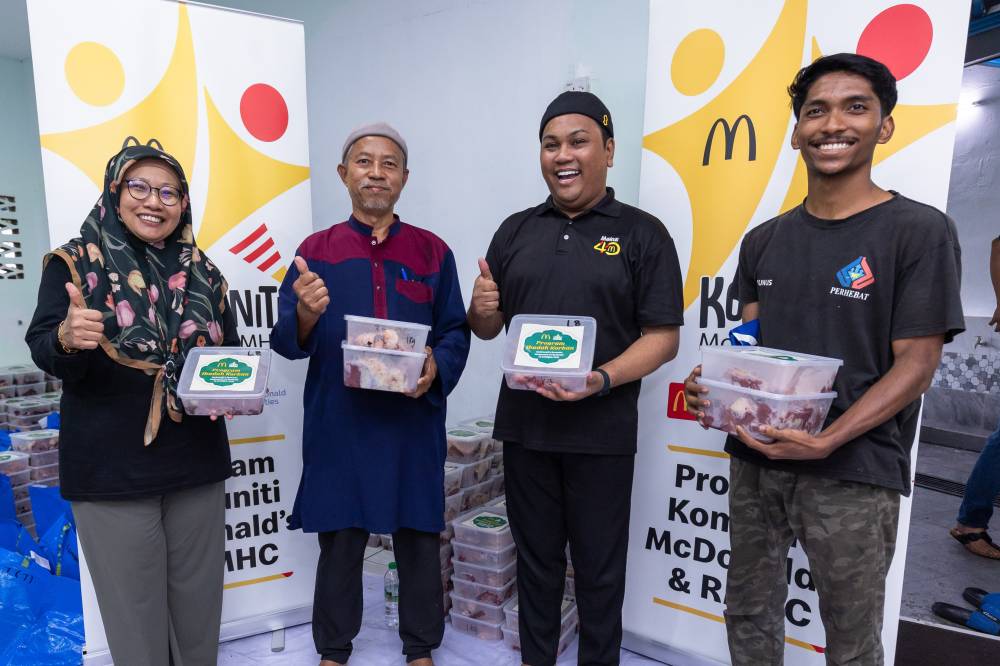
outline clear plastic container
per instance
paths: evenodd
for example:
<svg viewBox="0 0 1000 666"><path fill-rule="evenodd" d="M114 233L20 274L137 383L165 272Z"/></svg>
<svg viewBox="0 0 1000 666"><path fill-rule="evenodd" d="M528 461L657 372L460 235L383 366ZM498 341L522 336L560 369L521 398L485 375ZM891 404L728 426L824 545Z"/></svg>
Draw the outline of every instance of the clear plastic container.
<svg viewBox="0 0 1000 666"><path fill-rule="evenodd" d="M557 649L557 657L563 654L568 648L576 636L577 622L573 622L569 627L565 629L560 637ZM515 629L503 625L502 631L505 644L513 650L520 651L519 632Z"/></svg>
<svg viewBox="0 0 1000 666"><path fill-rule="evenodd" d="M367 547L372 548L381 548L381 535L377 534L371 534L370 532L367 543Z"/></svg>
<svg viewBox="0 0 1000 666"><path fill-rule="evenodd" d="M445 617L447 617L450 611L452 606L452 602L449 594L446 590L443 595L443 612Z"/></svg>
<svg viewBox="0 0 1000 666"><path fill-rule="evenodd" d="M464 489L462 508L463 511L470 511L478 507L485 505L491 498L491 491L493 487L493 481L487 480L474 486Z"/></svg>
<svg viewBox="0 0 1000 666"><path fill-rule="evenodd" d="M12 486L12 490L15 502L18 501L23 500L29 497L29 493L30 483L26 483L20 485ZM22 472L25 476L26 479L29 473Z"/></svg>
<svg viewBox="0 0 1000 666"><path fill-rule="evenodd" d="M466 563L496 569L502 569L516 560L516 548L513 544L499 551L465 544L458 541L453 541L453 559L455 563Z"/></svg>
<svg viewBox="0 0 1000 666"><path fill-rule="evenodd" d="M787 395L808 395L828 392L832 390L837 372L843 364L843 360L757 346L716 346L702 348L702 378L774 394Z"/></svg>
<svg viewBox="0 0 1000 666"><path fill-rule="evenodd" d="M504 586L496 587L463 580L454 576L452 578L455 592L464 598L496 606L501 606L516 593L516 580L512 580Z"/></svg>
<svg viewBox="0 0 1000 666"><path fill-rule="evenodd" d="M47 385L44 381L30 384L21 384L15 385L16 389L16 395L20 397L37 396L47 392Z"/></svg>
<svg viewBox="0 0 1000 666"><path fill-rule="evenodd" d="M444 466L444 490L445 496L450 496L458 493L462 486L462 480L463 474L462 467L456 463L446 462Z"/></svg>
<svg viewBox="0 0 1000 666"><path fill-rule="evenodd" d="M505 494L505 477L502 472L489 479L490 486L489 496L492 500Z"/></svg>
<svg viewBox="0 0 1000 666"><path fill-rule="evenodd" d="M42 467L58 463L59 450L57 449L47 451L34 453L29 453L29 467Z"/></svg>
<svg viewBox="0 0 1000 666"><path fill-rule="evenodd" d="M0 452L0 473L10 476L28 469L29 463L29 457L26 453L15 451ZM13 477L10 481L14 484Z"/></svg>
<svg viewBox="0 0 1000 666"><path fill-rule="evenodd" d="M40 481L58 478L59 474L59 466L57 462L43 467L30 467L30 477L31 481Z"/></svg>
<svg viewBox="0 0 1000 666"><path fill-rule="evenodd" d="M33 366L27 365L19 365L15 366L7 366L3 371L12 375L13 385L27 385L45 382L45 373L41 370Z"/></svg>
<svg viewBox="0 0 1000 666"><path fill-rule="evenodd" d="M454 529L451 523L447 522L444 530L439 533L440 539L440 543L443 545L451 542L454 535Z"/></svg>
<svg viewBox="0 0 1000 666"><path fill-rule="evenodd" d="M0 387L6 387L12 385L14 376L12 371L7 367L0 367Z"/></svg>
<svg viewBox="0 0 1000 666"><path fill-rule="evenodd" d="M503 465L503 455L502 450L500 452L496 452L492 454L491 459L491 468L494 473L503 473L504 466Z"/></svg>
<svg viewBox="0 0 1000 666"><path fill-rule="evenodd" d="M393 542L391 534L381 534L380 537L380 546L385 550L389 551L393 551Z"/></svg>
<svg viewBox="0 0 1000 666"><path fill-rule="evenodd" d="M27 431L33 431L42 429L42 425L40 425L40 420L46 417L50 412L26 416L19 416L7 415L9 426L13 429L17 429Z"/></svg>
<svg viewBox="0 0 1000 666"><path fill-rule="evenodd" d="M756 439L766 442L772 440L754 431L761 426L802 430L814 435L820 431L833 401L837 394L833 392L793 396L768 393L710 380L703 377L698 379L698 383L709 388L709 392L702 397L711 403L704 410L703 422L706 426L734 434L738 426L742 426Z"/></svg>
<svg viewBox="0 0 1000 666"><path fill-rule="evenodd" d="M461 465L462 474L461 487L465 488L469 488L483 482L488 478L492 463L491 458L485 458L474 462Z"/></svg>
<svg viewBox="0 0 1000 666"><path fill-rule="evenodd" d="M57 391L61 391L63 383L60 379L46 379L46 390L50 392Z"/></svg>
<svg viewBox="0 0 1000 666"><path fill-rule="evenodd" d="M444 506L444 522L449 523L458 517L462 511L463 500L465 491L461 489L455 494L445 497Z"/></svg>
<svg viewBox="0 0 1000 666"><path fill-rule="evenodd" d="M446 569L442 570L441 574L442 576L442 587L446 594L453 588L451 578L453 574L453 570L450 566Z"/></svg>
<svg viewBox="0 0 1000 666"><path fill-rule="evenodd" d="M8 416L20 417L29 416L43 416L51 412L50 404L46 401L40 400L36 398L20 398L13 400L8 400L6 404Z"/></svg>
<svg viewBox="0 0 1000 666"><path fill-rule="evenodd" d="M515 578L517 569L516 562L511 562L500 569L463 562L457 561L453 562L455 572L455 579L474 582L493 587L502 587Z"/></svg>
<svg viewBox="0 0 1000 666"><path fill-rule="evenodd" d="M343 315L346 322L346 343L349 345L370 348L412 352L423 352L428 334L432 327L422 324L349 315Z"/></svg>
<svg viewBox="0 0 1000 666"><path fill-rule="evenodd" d="M13 384L5 386L0 386L0 399L8 399L16 397L16 388Z"/></svg>
<svg viewBox="0 0 1000 666"><path fill-rule="evenodd" d="M447 428L446 434L447 446L447 461L465 464L479 461L486 457L491 445L492 438L485 434L461 427Z"/></svg>
<svg viewBox="0 0 1000 666"><path fill-rule="evenodd" d="M485 603L470 599L465 598L452 591L449 596L451 597L452 607L454 612L464 617L491 623L504 623L504 618L503 606L499 606Z"/></svg>
<svg viewBox="0 0 1000 666"><path fill-rule="evenodd" d="M344 386L355 388L402 393L415 391L426 357L424 352L408 352L370 348L342 343L343 355Z"/></svg>
<svg viewBox="0 0 1000 666"><path fill-rule="evenodd" d="M577 606L574 600L569 598L564 598L561 608L561 633L565 632L572 627L576 626L578 618ZM519 615L518 598L516 595L503 606L505 627L511 629L518 630Z"/></svg>
<svg viewBox="0 0 1000 666"><path fill-rule="evenodd" d="M498 640L502 638L501 623L490 623L470 618L456 613L454 607L449 613L453 626L457 631L485 640Z"/></svg>
<svg viewBox="0 0 1000 666"><path fill-rule="evenodd" d="M453 545L449 543L441 546L439 555L440 555L441 568L444 570L451 567L451 563L453 551Z"/></svg>
<svg viewBox="0 0 1000 666"><path fill-rule="evenodd" d="M227 347L195 347L189 352L180 375L177 392L187 414L203 416L230 414L253 415L263 412L271 355L270 349Z"/></svg>
<svg viewBox="0 0 1000 666"><path fill-rule="evenodd" d="M574 316L518 315L512 319L508 329L501 368L504 373L507 385L510 389L533 390L554 382L571 391L580 391L586 387L586 379L592 368L596 331L596 321L593 317Z"/></svg>
<svg viewBox="0 0 1000 666"><path fill-rule="evenodd" d="M8 478L12 487L27 486L30 482L30 470L27 464L18 471L9 471L3 468L3 462L2 457L5 453L0 453L0 474L6 475Z"/></svg>
<svg viewBox="0 0 1000 666"><path fill-rule="evenodd" d="M464 544L501 551L514 543L507 517L488 510L480 510L459 517L454 524L455 534L455 539Z"/></svg>
<svg viewBox="0 0 1000 666"><path fill-rule="evenodd" d="M507 516L506 499L504 495L501 495L495 499L490 501L484 508L484 509L503 516Z"/></svg>
<svg viewBox="0 0 1000 666"><path fill-rule="evenodd" d="M12 448L17 451L32 453L39 453L53 450L58 448L59 440L59 431L52 429L42 429L37 431L13 433L10 436Z"/></svg>
<svg viewBox="0 0 1000 666"><path fill-rule="evenodd" d="M15 502L15 517L20 520L20 518L26 514L31 513L31 508L30 499L23 499Z"/></svg>

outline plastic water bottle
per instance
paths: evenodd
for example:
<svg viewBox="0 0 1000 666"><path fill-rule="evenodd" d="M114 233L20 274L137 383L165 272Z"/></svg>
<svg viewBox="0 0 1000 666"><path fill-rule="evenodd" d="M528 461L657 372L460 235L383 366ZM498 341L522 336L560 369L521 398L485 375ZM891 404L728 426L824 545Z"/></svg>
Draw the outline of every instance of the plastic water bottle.
<svg viewBox="0 0 1000 666"><path fill-rule="evenodd" d="M396 562L393 561L388 564L388 569L384 577L385 616L385 620L387 627L394 628L398 627L399 621L398 609L399 595L399 581Z"/></svg>

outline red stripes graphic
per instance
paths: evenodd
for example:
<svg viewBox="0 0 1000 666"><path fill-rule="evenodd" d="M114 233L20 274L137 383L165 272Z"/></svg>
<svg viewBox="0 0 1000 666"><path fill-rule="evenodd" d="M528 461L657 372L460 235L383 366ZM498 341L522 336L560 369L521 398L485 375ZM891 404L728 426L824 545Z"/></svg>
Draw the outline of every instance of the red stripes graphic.
<svg viewBox="0 0 1000 666"><path fill-rule="evenodd" d="M256 266L260 271L266 271L281 259L280 251L275 248L275 244L268 232L266 224L261 225L231 248L230 252L243 258L248 264L253 264L267 254L267 258Z"/></svg>

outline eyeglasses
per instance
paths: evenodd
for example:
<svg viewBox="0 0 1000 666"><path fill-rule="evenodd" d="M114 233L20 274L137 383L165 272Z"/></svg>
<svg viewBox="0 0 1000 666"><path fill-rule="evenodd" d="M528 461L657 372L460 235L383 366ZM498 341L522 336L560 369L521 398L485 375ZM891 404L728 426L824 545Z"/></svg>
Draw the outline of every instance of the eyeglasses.
<svg viewBox="0 0 1000 666"><path fill-rule="evenodd" d="M180 202L181 194L177 188L170 186L164 186L159 188L153 187L145 181L140 179L129 179L127 182L127 188L131 196L136 199L141 201L146 199L152 191L156 191L159 199L165 206L172 206Z"/></svg>

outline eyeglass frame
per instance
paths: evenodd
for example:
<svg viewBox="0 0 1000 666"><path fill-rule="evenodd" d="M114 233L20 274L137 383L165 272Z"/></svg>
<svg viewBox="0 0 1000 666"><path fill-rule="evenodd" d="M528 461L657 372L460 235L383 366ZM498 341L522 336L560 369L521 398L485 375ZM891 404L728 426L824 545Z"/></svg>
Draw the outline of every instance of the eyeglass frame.
<svg viewBox="0 0 1000 666"><path fill-rule="evenodd" d="M183 193L181 189L173 186L163 186L172 190L176 190L177 194L177 198L172 204L164 201L161 192L163 188L153 186L145 180L140 178L131 178L125 180L126 187L131 197L138 201L145 201L155 191L158 200L165 206L173 206L179 204L183 199ZM150 191L143 197L137 197L132 190L131 183L139 182L144 184Z"/></svg>

